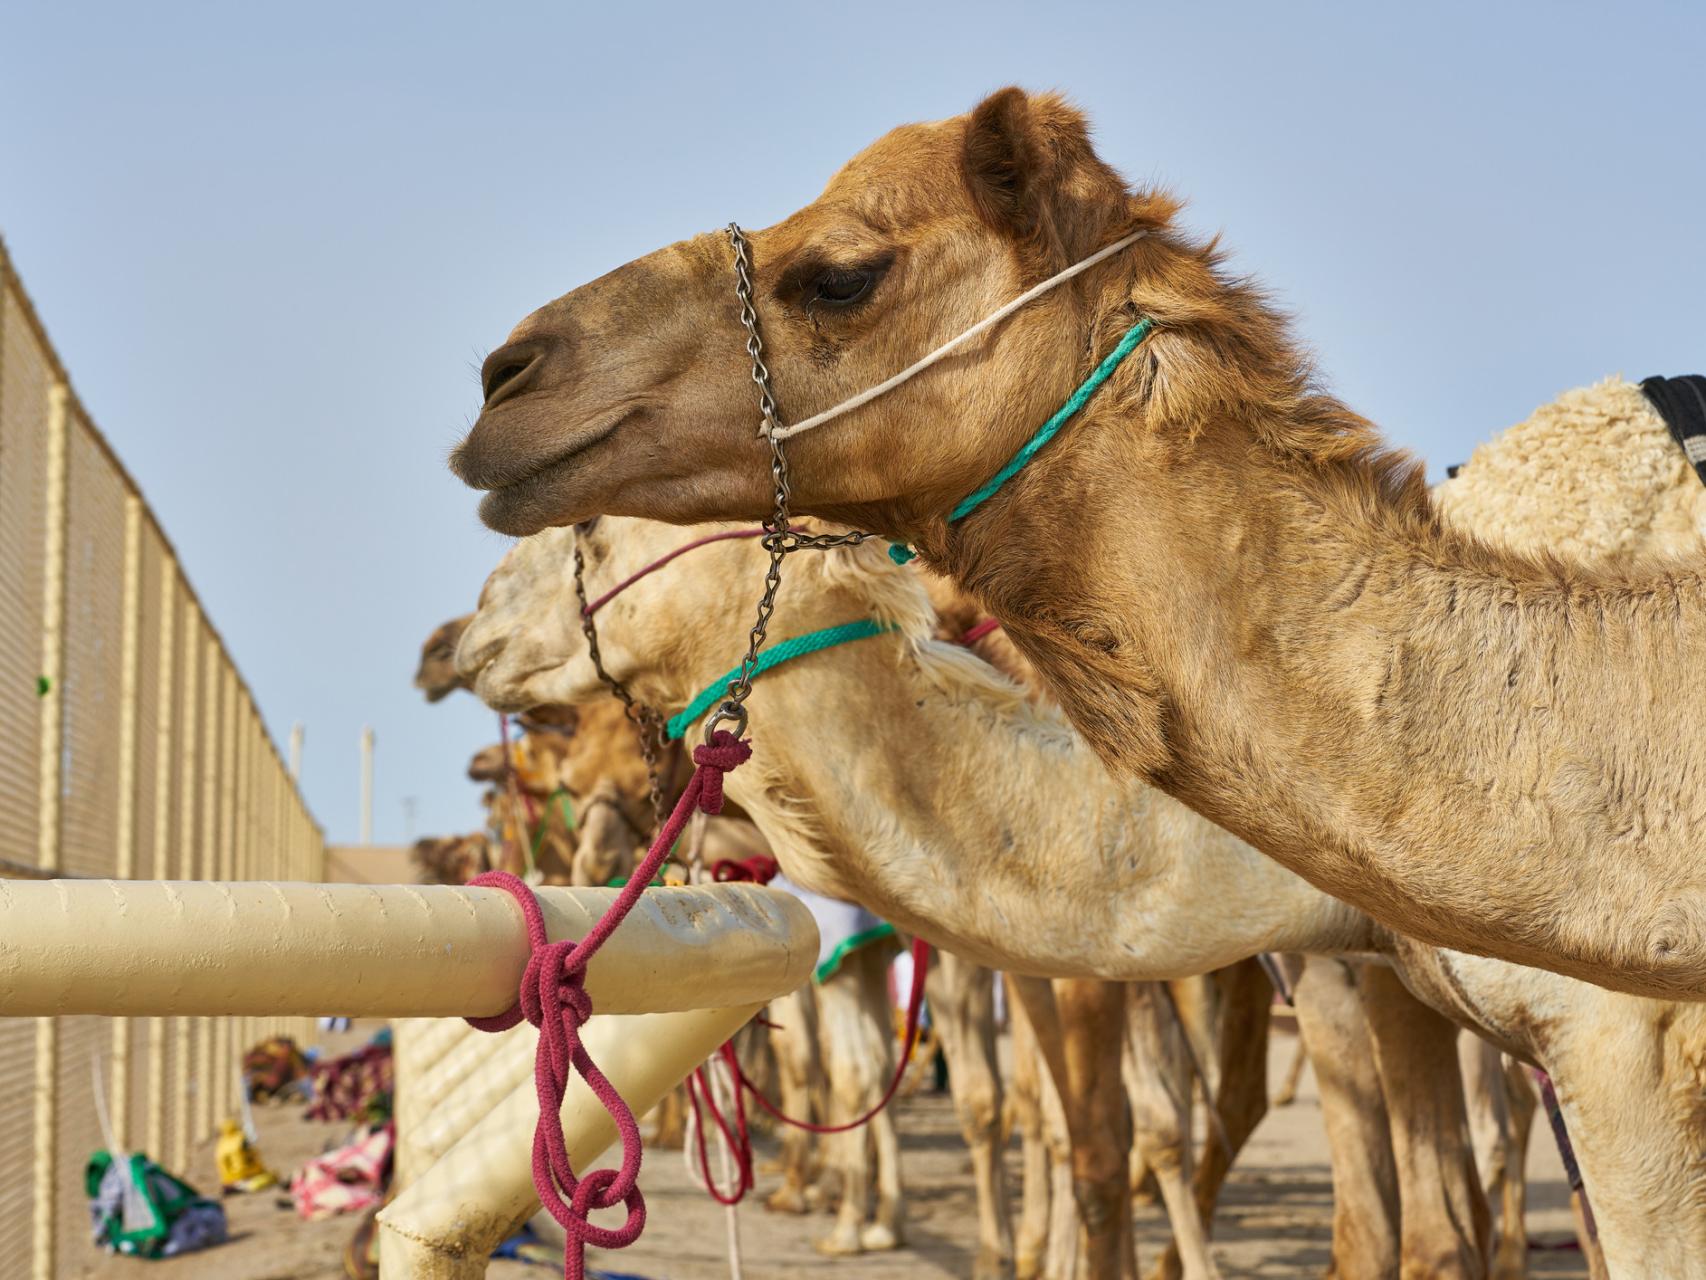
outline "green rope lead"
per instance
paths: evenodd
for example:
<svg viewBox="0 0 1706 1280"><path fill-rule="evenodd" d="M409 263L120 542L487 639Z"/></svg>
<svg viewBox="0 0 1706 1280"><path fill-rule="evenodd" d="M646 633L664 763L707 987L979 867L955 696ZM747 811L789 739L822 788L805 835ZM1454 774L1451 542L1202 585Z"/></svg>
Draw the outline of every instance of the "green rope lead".
<svg viewBox="0 0 1706 1280"><path fill-rule="evenodd" d="M897 629L893 624L881 623L867 618L841 624L784 640L761 652L752 671L753 678L791 659L848 642L876 636ZM680 713L666 723L666 738L673 741L682 738L690 726L707 714L718 701L727 696L728 686L738 677L740 670L738 666L707 687Z"/></svg>
<svg viewBox="0 0 1706 1280"><path fill-rule="evenodd" d="M1046 421L1005 466L983 485L958 503L949 515L949 522L958 522L991 497L1029 463L1088 402L1093 395L1152 330L1153 322L1148 316L1139 320L1128 330L1115 347L1057 411ZM889 556L896 564L906 564L917 554L904 543L890 543Z"/></svg>

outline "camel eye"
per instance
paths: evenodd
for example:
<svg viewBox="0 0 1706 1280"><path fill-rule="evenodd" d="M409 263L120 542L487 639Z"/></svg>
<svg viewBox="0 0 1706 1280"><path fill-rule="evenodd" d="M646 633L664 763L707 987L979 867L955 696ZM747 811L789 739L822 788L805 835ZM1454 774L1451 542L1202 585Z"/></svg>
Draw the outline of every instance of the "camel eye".
<svg viewBox="0 0 1706 1280"><path fill-rule="evenodd" d="M815 282L815 295L812 302L835 306L849 306L861 300L868 294L876 279L876 272L854 269L831 269L819 275Z"/></svg>

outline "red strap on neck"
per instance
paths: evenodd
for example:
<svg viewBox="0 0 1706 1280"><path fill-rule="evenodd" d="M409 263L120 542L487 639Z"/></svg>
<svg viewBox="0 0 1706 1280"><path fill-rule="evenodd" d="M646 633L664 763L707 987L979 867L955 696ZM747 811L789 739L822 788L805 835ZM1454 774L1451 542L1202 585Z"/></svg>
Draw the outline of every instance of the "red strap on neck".
<svg viewBox="0 0 1706 1280"><path fill-rule="evenodd" d="M583 616L590 617L611 600L634 584L667 565L680 556L692 550L721 541L736 539L762 537L768 532L763 527L748 529L725 531L707 535L674 549L650 563L617 584L588 604L583 611Z"/></svg>

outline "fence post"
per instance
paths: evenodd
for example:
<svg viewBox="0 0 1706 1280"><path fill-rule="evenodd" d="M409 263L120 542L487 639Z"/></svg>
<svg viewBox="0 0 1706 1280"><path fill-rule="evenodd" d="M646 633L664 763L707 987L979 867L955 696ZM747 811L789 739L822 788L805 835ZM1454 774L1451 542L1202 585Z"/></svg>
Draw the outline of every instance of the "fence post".
<svg viewBox="0 0 1706 1280"><path fill-rule="evenodd" d="M43 620L40 671L38 867L53 875L60 871L61 843L62 689L66 592L68 493L68 430L69 386L57 378L49 391L46 450ZM32 1274L35 1280L54 1280L56 1273L56 1174L57 1168L56 1081L58 1069L58 1026L54 1018L37 1019L34 1088L34 1181Z"/></svg>
<svg viewBox="0 0 1706 1280"><path fill-rule="evenodd" d="M169 555L162 554L160 576L155 769L155 797L152 876L156 879L170 879L172 777L176 766L172 753L175 700L174 674L176 647L176 565ZM144 1147L157 1161L165 1159L164 1101L167 1084L165 1076L166 1019L151 1016L147 1024L148 1093L144 1129Z"/></svg>
<svg viewBox="0 0 1706 1280"><path fill-rule="evenodd" d="M126 493L123 579L120 702L119 708L118 787L116 810L115 877L122 880L135 878L137 756L137 731L140 663L142 502L137 494ZM114 1018L111 1029L111 1119L114 1135L121 1145L129 1146L131 1019Z"/></svg>
<svg viewBox="0 0 1706 1280"><path fill-rule="evenodd" d="M179 774L180 802L178 879L196 879L197 787L202 749L201 734L201 620L198 608L187 602L180 645L184 690L181 769ZM181 1015L174 1023L175 1063L178 1075L178 1104L174 1111L171 1168L182 1174L186 1168L190 1127L193 1120L188 1086L192 1077L191 1053L193 1020Z"/></svg>

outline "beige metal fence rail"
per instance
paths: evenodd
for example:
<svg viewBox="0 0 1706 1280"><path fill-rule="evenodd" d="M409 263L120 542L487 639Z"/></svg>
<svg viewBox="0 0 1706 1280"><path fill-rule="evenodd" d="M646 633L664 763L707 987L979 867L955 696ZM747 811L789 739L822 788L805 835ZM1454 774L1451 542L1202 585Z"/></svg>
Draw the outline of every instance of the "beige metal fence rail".
<svg viewBox="0 0 1706 1280"><path fill-rule="evenodd" d="M0 877L323 880L324 842L219 635L211 626L158 523L80 404L0 243ZM43 1280L76 1273L92 1256L83 1184L84 1163L101 1143L90 1064L100 1063L117 1140L178 1172L236 1103L239 1057L246 1046L275 1031L306 1035L301 1019L69 1018L0 1020L0 1272Z"/></svg>

